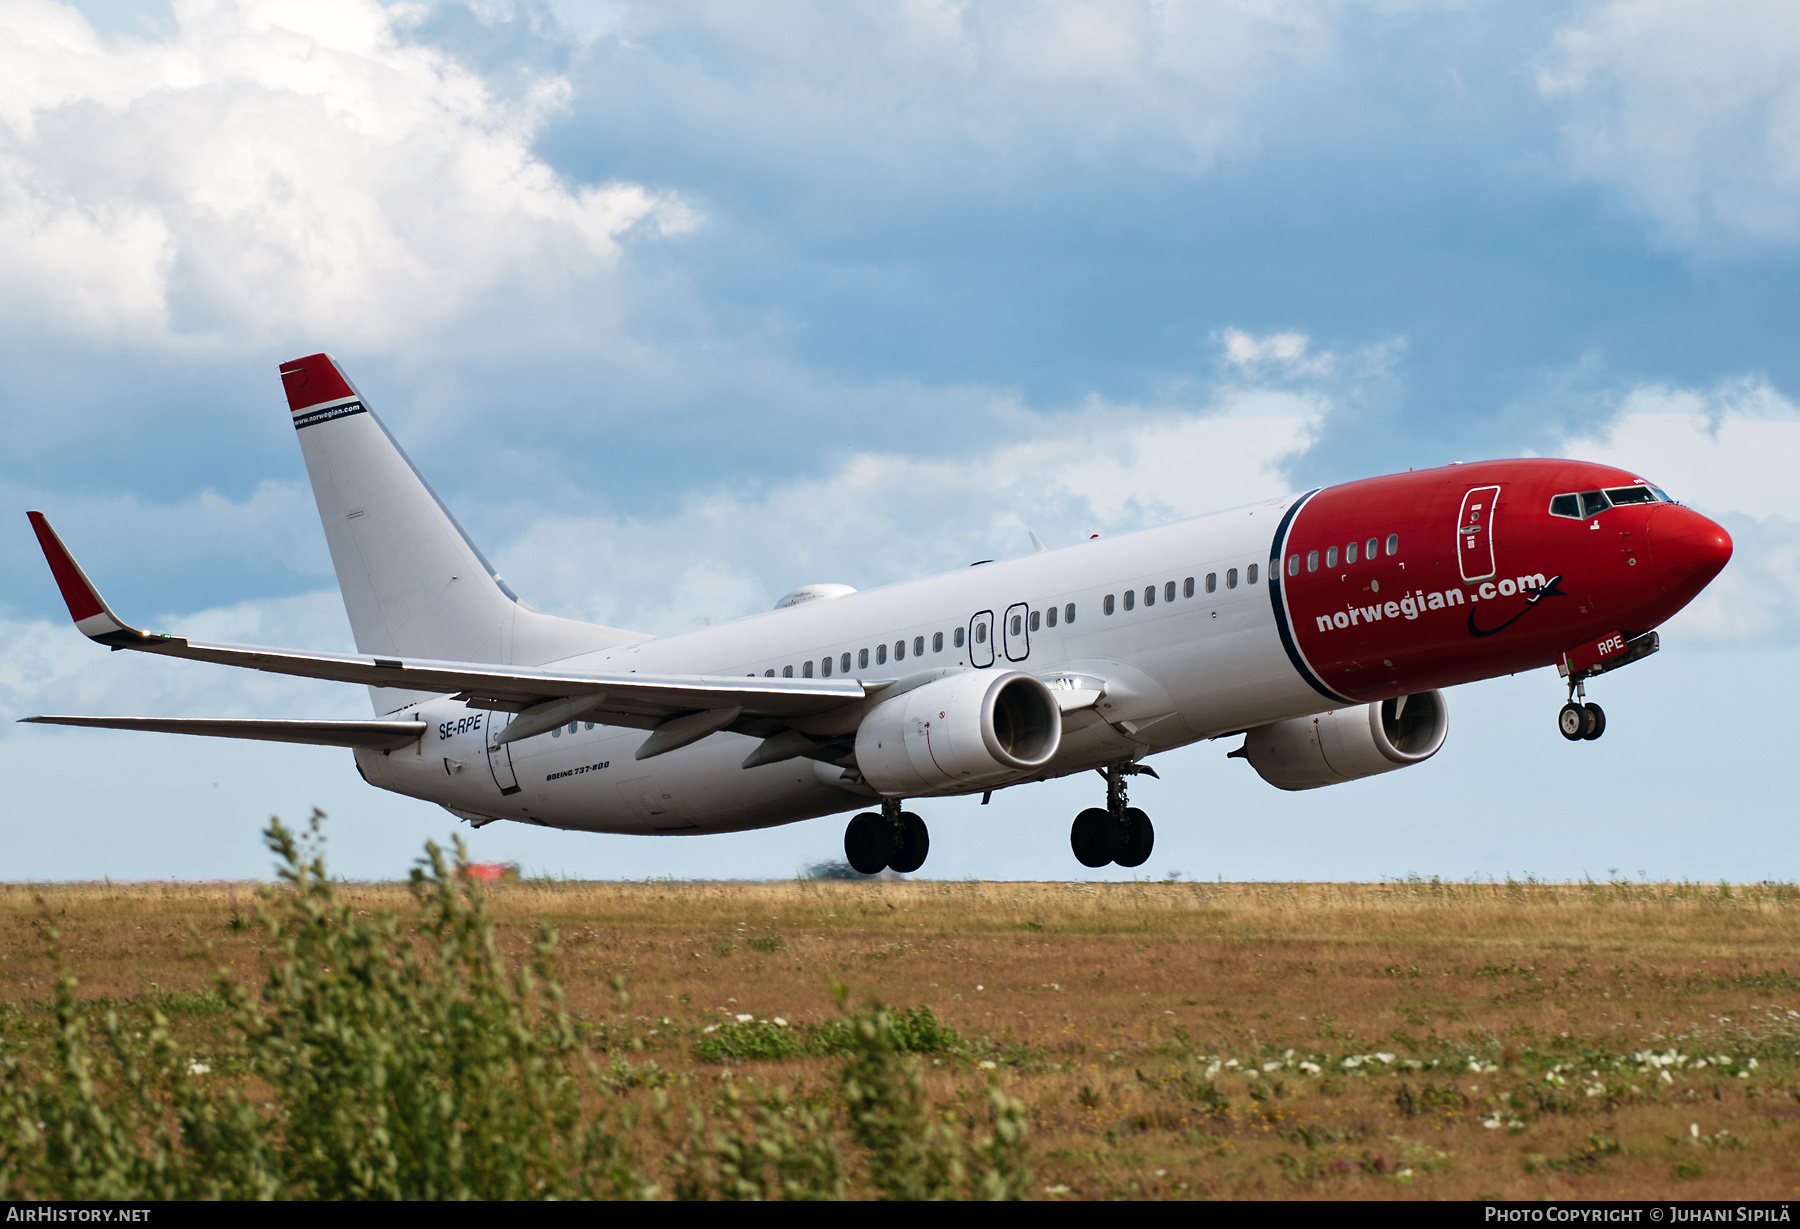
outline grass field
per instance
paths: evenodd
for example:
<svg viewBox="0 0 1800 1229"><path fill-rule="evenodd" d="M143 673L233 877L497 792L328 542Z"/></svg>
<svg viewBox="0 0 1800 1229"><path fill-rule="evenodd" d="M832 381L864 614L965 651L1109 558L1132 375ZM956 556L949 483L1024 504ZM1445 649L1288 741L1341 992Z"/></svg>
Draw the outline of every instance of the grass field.
<svg viewBox="0 0 1800 1229"><path fill-rule="evenodd" d="M833 982L846 985L851 1008L872 997L899 1008L927 1005L957 1039L923 1056L926 1094L939 1106L974 1105L996 1084L1028 1107L1034 1197L1789 1198L1800 1192L1800 893L1787 885L1551 884L1057 884L803 881L771 884L511 883L485 889L509 961L526 959L539 921L560 933L554 967L619 1101L714 1103L724 1088L790 1087L800 1099L829 1090L843 1061L821 1042L844 1013ZM54 925L85 997L159 1006L197 1062L227 1045L211 970L222 964L253 990L262 985L266 938L254 915L270 907L254 885L0 886L0 985L6 1046L18 1053L45 1032L56 973L41 930ZM419 914L404 885L344 885L342 894L358 913ZM667 1143L647 1128L634 1140L652 1174Z"/></svg>

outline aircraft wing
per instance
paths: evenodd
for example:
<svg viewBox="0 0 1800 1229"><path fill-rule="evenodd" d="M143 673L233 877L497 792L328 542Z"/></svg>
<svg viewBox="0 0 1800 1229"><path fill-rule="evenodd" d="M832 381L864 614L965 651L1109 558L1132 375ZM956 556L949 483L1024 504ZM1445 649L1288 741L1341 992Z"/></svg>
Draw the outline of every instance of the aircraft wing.
<svg viewBox="0 0 1800 1229"><path fill-rule="evenodd" d="M172 635L148 633L129 625L112 611L40 512L27 513L74 621L87 637L108 646L289 675L453 695L474 707L526 714L501 737L508 742L577 718L607 724L653 728L678 715L703 711L720 715L739 710L715 729L749 718L789 719L822 713L862 699L869 691L861 681L689 675L616 674L347 654L309 653L275 648L199 642Z"/></svg>
<svg viewBox="0 0 1800 1229"><path fill-rule="evenodd" d="M24 722L98 728L173 733L265 741L396 750L417 741L429 728L424 721L378 721L182 718L112 718L68 716L37 716L20 719Z"/></svg>

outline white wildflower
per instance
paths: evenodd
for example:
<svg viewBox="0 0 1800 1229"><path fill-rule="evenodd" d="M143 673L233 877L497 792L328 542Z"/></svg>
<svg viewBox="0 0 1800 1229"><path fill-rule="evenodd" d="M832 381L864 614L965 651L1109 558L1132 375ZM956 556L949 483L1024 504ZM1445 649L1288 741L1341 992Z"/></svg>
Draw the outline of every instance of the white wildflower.
<svg viewBox="0 0 1800 1229"><path fill-rule="evenodd" d="M755 1018L750 1014L740 1014L742 1013L736 1015L736 1021L740 1023L746 1023L750 1022Z"/></svg>

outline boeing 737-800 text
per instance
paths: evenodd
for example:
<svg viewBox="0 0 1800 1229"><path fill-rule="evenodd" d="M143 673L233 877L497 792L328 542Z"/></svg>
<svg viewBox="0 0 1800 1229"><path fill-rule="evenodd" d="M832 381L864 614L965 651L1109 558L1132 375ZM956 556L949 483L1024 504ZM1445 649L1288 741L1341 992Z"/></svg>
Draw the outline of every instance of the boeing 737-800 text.
<svg viewBox="0 0 1800 1229"><path fill-rule="evenodd" d="M1448 686L1555 664L1568 682L1559 728L1571 740L1599 738L1606 719L1585 697L1584 681L1658 650L1657 627L1694 598L1730 558L1729 535L1639 476L1608 466L1550 458L1492 461L1374 478L866 592L820 584L793 591L769 613L661 638L547 615L521 602L480 553L329 355L285 363L280 372L355 639L354 655L208 643L135 629L113 613L40 512L28 514L77 628L111 647L370 686L373 721L228 720L41 716L28 721L346 746L369 784L436 803L479 826L498 819L614 834L700 834L752 829L867 807L846 828L847 859L860 871L919 869L928 853L928 828L903 800L975 793L1094 769L1106 778L1105 804L1075 816L1070 843L1082 864L1138 866L1150 856L1154 828L1125 788L1147 756L1200 740L1243 735L1238 755L1273 786L1297 791L1418 765L1445 742Z"/></svg>

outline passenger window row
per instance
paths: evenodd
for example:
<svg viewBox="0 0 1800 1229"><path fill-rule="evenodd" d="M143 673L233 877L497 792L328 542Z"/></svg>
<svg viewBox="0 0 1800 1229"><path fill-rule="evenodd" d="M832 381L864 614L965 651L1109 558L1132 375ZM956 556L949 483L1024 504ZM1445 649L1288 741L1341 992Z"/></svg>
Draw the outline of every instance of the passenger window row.
<svg viewBox="0 0 1800 1229"><path fill-rule="evenodd" d="M1151 584L1142 589L1142 602L1146 608L1156 606L1159 596L1159 585ZM1177 599L1177 582L1170 580L1160 586L1161 601L1172 604ZM1197 590L1195 577L1189 576L1179 584L1182 598L1194 598ZM1138 590L1125 590L1122 596L1123 609L1128 612L1135 609L1139 598ZM1235 589L1239 583L1239 568L1229 568L1225 574L1226 589ZM1102 598L1102 614L1110 616L1116 612L1115 595L1109 594ZM1254 587L1258 580L1258 565L1253 563L1244 570L1245 583ZM1204 579L1205 593L1217 592L1219 578L1217 573L1208 573Z"/></svg>
<svg viewBox="0 0 1800 1229"><path fill-rule="evenodd" d="M1040 631L1041 626L1057 627L1059 620L1065 625L1075 623L1077 606L1069 602L1059 610L1056 606L1029 613L1029 627L1032 632ZM887 665L890 659L890 645L883 643L876 646L857 650L854 655L854 668L860 670ZM923 657L927 651L927 636L917 635L909 642L903 638L892 643L891 650L892 660L897 663L907 659ZM834 658L828 655L818 660L816 665L820 677L852 673L853 654L846 650ZM935 632L930 637L929 652L939 654L945 650L946 632ZM949 635L951 648L964 648L967 633L964 627L956 627ZM800 664L800 678L814 678L815 661L807 661ZM986 643L987 627L984 623L974 626L977 642ZM1021 635L1023 630L1023 616L1013 616L1012 635ZM789 665L781 668L781 677L795 678L795 666ZM772 668L764 670L764 677L776 677L776 670Z"/></svg>
<svg viewBox="0 0 1800 1229"><path fill-rule="evenodd" d="M1674 503L1662 489L1647 485L1634 486L1555 495L1551 500L1550 512L1553 516L1581 519L1595 516L1614 506L1661 502Z"/></svg>
<svg viewBox="0 0 1800 1229"><path fill-rule="evenodd" d="M1342 557L1345 567L1357 563L1360 556L1365 562L1373 562L1381 551L1390 557L1396 555L1399 549L1398 533L1390 533L1383 542L1376 537L1370 537L1362 542L1352 541L1342 548ZM1339 567L1340 549L1335 545L1324 549L1323 566L1328 569ZM1306 571L1317 572L1321 565L1321 552L1315 548L1306 554ZM1301 555L1293 552L1287 558L1286 571L1289 576L1297 576L1300 570Z"/></svg>

